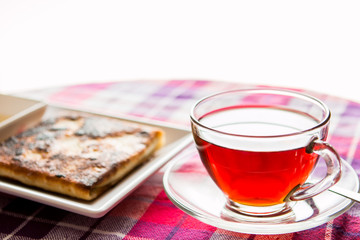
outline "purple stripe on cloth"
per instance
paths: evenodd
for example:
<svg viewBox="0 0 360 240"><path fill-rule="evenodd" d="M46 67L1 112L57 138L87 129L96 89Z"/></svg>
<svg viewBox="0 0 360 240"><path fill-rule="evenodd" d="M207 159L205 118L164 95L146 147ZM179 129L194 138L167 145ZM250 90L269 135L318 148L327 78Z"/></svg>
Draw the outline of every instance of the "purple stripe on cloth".
<svg viewBox="0 0 360 240"><path fill-rule="evenodd" d="M205 239L210 239L213 234L213 232L211 231L200 231L189 229L185 229L179 228L171 237L171 239L176 240L184 240L189 239L187 240L197 239L202 240L200 239L207 240ZM218 238L216 239L220 239L222 238Z"/></svg>
<svg viewBox="0 0 360 240"><path fill-rule="evenodd" d="M360 118L360 108L358 103L353 102L349 101L351 102L348 102L346 112L345 110L344 116L350 116Z"/></svg>
<svg viewBox="0 0 360 240"><path fill-rule="evenodd" d="M333 239L338 239L347 240L360 239L360 231L359 227L360 223L360 219L358 218L354 218L347 214L343 214L334 220L333 227L332 231Z"/></svg>
<svg viewBox="0 0 360 240"><path fill-rule="evenodd" d="M353 168L354 168L358 175L360 175L360 142L359 142L356 147L355 154L354 153L354 158L351 164Z"/></svg>
<svg viewBox="0 0 360 240"><path fill-rule="evenodd" d="M145 221L139 220L132 230L130 231L128 235L125 239L134 239L138 238L153 239L166 239L167 237L171 232L173 228L172 226L169 226L165 224L159 224Z"/></svg>

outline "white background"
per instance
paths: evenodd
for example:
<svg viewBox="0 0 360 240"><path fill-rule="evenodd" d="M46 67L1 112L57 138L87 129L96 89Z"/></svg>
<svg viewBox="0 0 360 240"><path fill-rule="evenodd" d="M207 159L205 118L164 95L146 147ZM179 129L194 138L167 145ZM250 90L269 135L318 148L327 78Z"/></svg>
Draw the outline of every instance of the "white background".
<svg viewBox="0 0 360 240"><path fill-rule="evenodd" d="M123 1L63 0L61 1L29 0L0 0L0 92L9 93L54 86L90 82L148 79L192 79L234 81L244 83L265 84L309 89L360 101L359 87L360 73L360 1L252 1L209 1L184 0L174 1L139 1L135 0Z"/></svg>

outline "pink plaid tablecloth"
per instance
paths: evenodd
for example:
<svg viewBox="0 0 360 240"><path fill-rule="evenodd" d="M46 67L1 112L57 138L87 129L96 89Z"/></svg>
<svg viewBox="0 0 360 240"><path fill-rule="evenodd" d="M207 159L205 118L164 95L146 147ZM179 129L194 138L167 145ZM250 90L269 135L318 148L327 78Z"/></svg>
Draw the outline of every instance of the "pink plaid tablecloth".
<svg viewBox="0 0 360 240"><path fill-rule="evenodd" d="M102 218L91 218L51 207L38 203L8 195L0 194L0 238L5 239L360 239L360 204L356 204L347 212L327 223L311 229L294 233L275 235L252 235L232 232L220 229L203 223L186 214L173 205L166 195L162 185L162 180L163 171L159 171ZM206 95L223 90L249 87L253 86L221 82L178 80L172 81L138 81L99 83L78 85L34 91L18 94L21 96L45 100L50 103L79 108L103 113L138 116L183 125L189 125L189 111L192 104L198 99ZM360 174L360 104L335 97L311 92L324 101L330 108L333 115L329 141L338 151L342 157L352 165L358 174Z"/></svg>

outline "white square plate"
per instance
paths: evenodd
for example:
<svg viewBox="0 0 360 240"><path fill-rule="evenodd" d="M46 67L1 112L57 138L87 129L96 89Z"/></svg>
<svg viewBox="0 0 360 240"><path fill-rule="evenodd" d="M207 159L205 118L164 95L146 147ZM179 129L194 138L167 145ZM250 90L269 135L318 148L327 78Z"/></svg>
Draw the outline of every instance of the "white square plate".
<svg viewBox="0 0 360 240"><path fill-rule="evenodd" d="M158 123L148 120L144 120L140 118L121 118L113 116L91 113L100 116L110 117L131 122L135 122L160 128L165 132L166 141L164 146L148 161L141 165L129 174L118 183L93 201L88 201L80 200L63 195L50 192L26 185L10 180L4 178L0 178L0 191L5 193L24 198L83 215L96 218L104 216L108 212L139 186L141 184L164 165L173 157L192 142L192 139L189 130L163 123ZM44 117L51 115L51 112L59 108L52 107L48 107ZM65 110L75 110L73 109L67 109L61 108Z"/></svg>

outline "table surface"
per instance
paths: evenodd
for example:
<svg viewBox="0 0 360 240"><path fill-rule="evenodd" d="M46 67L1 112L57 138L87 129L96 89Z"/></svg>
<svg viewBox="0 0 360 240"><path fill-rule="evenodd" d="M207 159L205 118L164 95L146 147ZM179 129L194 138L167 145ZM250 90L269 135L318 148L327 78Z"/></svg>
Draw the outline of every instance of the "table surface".
<svg viewBox="0 0 360 240"><path fill-rule="evenodd" d="M159 170L124 200L103 217L99 218L90 218L20 198L0 193L0 238L5 239L156 239L360 239L360 204L356 204L345 213L327 223L311 229L298 232L278 235L255 235L231 232L214 227L201 222L182 212L167 198L162 185L163 170ZM256 87L246 84L205 81L175 80L171 81L132 81L85 84L45 89L21 93L17 95L43 100L49 103L120 116L127 115L167 122L187 127L189 123L188 115L190 107L198 99L206 95L223 90L241 88ZM328 140L337 150L343 159L350 163L359 175L360 171L360 104L342 98L311 92L310 94L314 95L324 101L330 108L332 112L332 121Z"/></svg>

